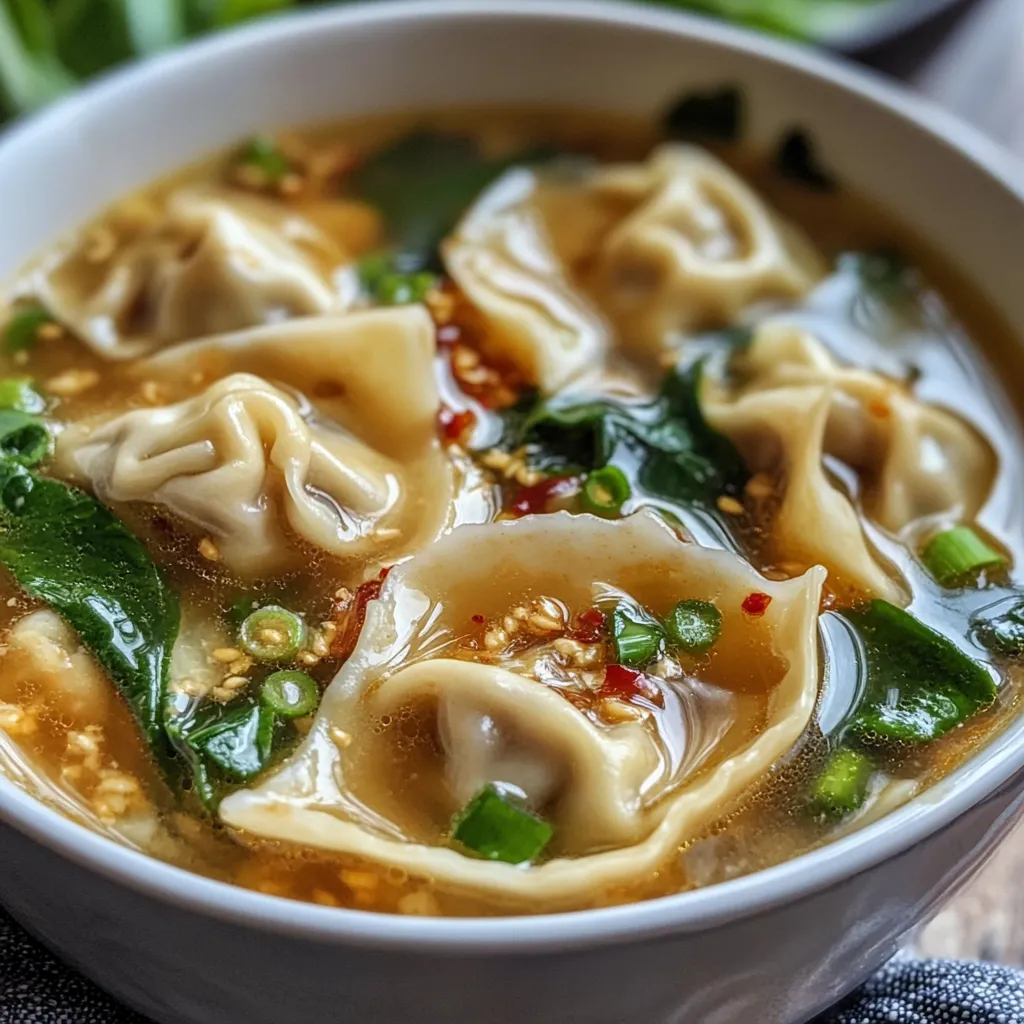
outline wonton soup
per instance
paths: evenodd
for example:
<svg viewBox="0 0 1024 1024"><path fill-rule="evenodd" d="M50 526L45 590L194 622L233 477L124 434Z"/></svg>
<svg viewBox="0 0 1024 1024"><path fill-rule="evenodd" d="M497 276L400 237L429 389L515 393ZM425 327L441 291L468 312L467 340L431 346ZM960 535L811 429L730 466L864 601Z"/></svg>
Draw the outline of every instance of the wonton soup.
<svg viewBox="0 0 1024 1024"><path fill-rule="evenodd" d="M4 771L36 796L90 828L172 864L271 894L333 906L422 915L533 913L609 905L694 889L784 861L878 819L944 777L1016 714L1024 649L1024 595L1017 588L1021 441L1015 417L979 351L1010 352L1014 341L970 288L890 218L851 194L808 136L793 130L767 155L743 147L743 96L728 90L682 98L659 126L548 110L461 111L363 122L328 130L270 133L123 201L34 261L6 291L0 395L0 559L3 569L0 741Z"/></svg>

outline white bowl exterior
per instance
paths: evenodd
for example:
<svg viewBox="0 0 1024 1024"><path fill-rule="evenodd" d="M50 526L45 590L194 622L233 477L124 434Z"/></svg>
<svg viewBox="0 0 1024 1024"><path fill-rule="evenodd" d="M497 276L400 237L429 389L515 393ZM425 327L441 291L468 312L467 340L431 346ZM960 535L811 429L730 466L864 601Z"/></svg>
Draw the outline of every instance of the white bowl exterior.
<svg viewBox="0 0 1024 1024"><path fill-rule="evenodd" d="M85 833L0 780L0 817L15 826L0 828L0 898L48 942L117 994L167 1024L259 1024L284 1021L505 1021L667 1022L802 1021L849 989L892 953L898 940L975 869L1018 813L1024 723L1018 723L982 756L899 813L847 839L776 869L692 894L626 908L541 919L469 922L398 919L300 905L221 886L153 862ZM1013 163L969 130L861 75L786 47L705 22L660 11L593 3L456 1L349 7L263 25L175 54L91 88L0 142L0 278L119 195L259 128L437 105L534 102L653 115L685 88L736 81L745 85L752 104L751 135L766 144L793 123L811 129L826 161L857 189L879 197L925 238L969 271L1008 320L1024 324L1024 291L1019 282L1024 203Z"/></svg>

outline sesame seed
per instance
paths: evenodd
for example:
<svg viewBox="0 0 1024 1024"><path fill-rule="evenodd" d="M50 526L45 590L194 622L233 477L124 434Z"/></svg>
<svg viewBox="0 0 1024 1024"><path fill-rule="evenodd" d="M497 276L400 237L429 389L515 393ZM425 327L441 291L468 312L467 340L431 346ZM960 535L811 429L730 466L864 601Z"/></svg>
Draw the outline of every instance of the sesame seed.
<svg viewBox="0 0 1024 1024"><path fill-rule="evenodd" d="M723 495L718 498L716 503L719 510L726 514L735 516L742 515L745 511L743 505L735 498L727 495Z"/></svg>
<svg viewBox="0 0 1024 1024"><path fill-rule="evenodd" d="M209 561L216 562L220 560L220 553L218 548L210 538L206 537L201 540L198 546L198 551L201 556Z"/></svg>
<svg viewBox="0 0 1024 1024"><path fill-rule="evenodd" d="M49 379L45 386L46 390L55 395L67 398L74 397L96 386L100 381L100 373L95 370L72 369Z"/></svg>

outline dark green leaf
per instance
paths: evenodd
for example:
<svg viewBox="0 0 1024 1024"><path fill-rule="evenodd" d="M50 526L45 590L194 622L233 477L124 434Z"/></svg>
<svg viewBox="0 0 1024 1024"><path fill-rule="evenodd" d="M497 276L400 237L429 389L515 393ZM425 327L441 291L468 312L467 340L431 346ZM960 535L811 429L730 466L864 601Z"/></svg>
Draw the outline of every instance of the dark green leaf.
<svg viewBox="0 0 1024 1024"><path fill-rule="evenodd" d="M717 641L722 631L722 614L713 602L697 599L679 601L666 618L665 625L669 640L676 647L688 653L697 654L707 652Z"/></svg>
<svg viewBox="0 0 1024 1024"><path fill-rule="evenodd" d="M824 169L818 159L814 143L806 132L794 129L782 139L776 152L775 163L776 168L781 177L820 192L833 192L837 187L837 183L833 175Z"/></svg>
<svg viewBox="0 0 1024 1024"><path fill-rule="evenodd" d="M436 248L479 194L501 174L514 165L533 162L550 154L546 151L530 150L502 160L485 159L474 139L458 135L422 130L404 136L376 153L349 176L349 183L355 194L378 207L384 216L390 238L397 250L396 270L409 273L427 269L439 269Z"/></svg>
<svg viewBox="0 0 1024 1024"><path fill-rule="evenodd" d="M941 736L993 702L997 686L985 667L966 656L955 644L894 605L876 599L868 605L841 613L852 624L863 643L867 662L866 690L849 724L854 733L868 741L875 740L926 742Z"/></svg>
<svg viewBox="0 0 1024 1024"><path fill-rule="evenodd" d="M468 850L486 859L514 864L531 862L536 859L553 837L552 826L517 806L490 784L482 790L452 822L452 838Z"/></svg>
<svg viewBox="0 0 1024 1024"><path fill-rule="evenodd" d="M52 17L57 39L58 52L63 64L77 76L85 78L129 59L135 54L122 0L55 0Z"/></svg>
<svg viewBox="0 0 1024 1024"><path fill-rule="evenodd" d="M51 442L50 434L44 422L34 415L10 408L0 408L0 459L9 459L26 466L33 466L44 460L50 452Z"/></svg>
<svg viewBox="0 0 1024 1024"><path fill-rule="evenodd" d="M1005 657L1016 658L1024 655L1024 599L1016 597L1001 601L978 612L972 619L972 633L982 645L994 653Z"/></svg>
<svg viewBox="0 0 1024 1024"><path fill-rule="evenodd" d="M700 142L717 141L734 143L740 141L743 133L745 116L745 98L741 89L735 86L729 86L717 90L689 93L676 102L664 116L664 132L667 137L675 140Z"/></svg>
<svg viewBox="0 0 1024 1024"><path fill-rule="evenodd" d="M151 748L166 766L170 752L163 728L163 707L170 653L178 630L179 612L176 595L167 586L144 546L110 511L86 493L36 474L9 460L0 464L0 559L27 593L48 603L67 620L114 681L130 705Z"/></svg>
<svg viewBox="0 0 1024 1024"><path fill-rule="evenodd" d="M239 704L224 705L214 704L207 706L207 714L197 721L185 734L188 744L202 755L231 781L244 782L255 777L268 765L272 754L276 719L273 709L265 705L244 702Z"/></svg>

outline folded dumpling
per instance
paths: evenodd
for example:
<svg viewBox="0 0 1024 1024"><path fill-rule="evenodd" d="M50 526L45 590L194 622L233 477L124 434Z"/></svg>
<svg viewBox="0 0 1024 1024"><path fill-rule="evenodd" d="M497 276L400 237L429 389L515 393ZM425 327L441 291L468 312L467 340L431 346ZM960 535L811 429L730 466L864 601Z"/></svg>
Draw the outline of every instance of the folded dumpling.
<svg viewBox="0 0 1024 1024"><path fill-rule="evenodd" d="M836 587L874 594L898 603L905 601L905 590L866 538L853 503L855 498L872 521L894 534L924 518L943 514L952 518L972 518L986 500L996 469L994 452L976 430L948 411L919 402L904 385L870 371L842 366L817 339L801 329L779 322L761 327L747 351L733 362L734 380L728 385L709 383L704 395L704 411L710 423L738 445L752 469L781 477L785 488L772 522L771 544L792 564L826 564L837 574ZM858 474L857 495L847 495L832 482L823 460L834 457Z"/></svg>
<svg viewBox="0 0 1024 1024"><path fill-rule="evenodd" d="M719 160L697 147L670 144L659 147L644 164L612 165L594 171L580 183L553 187L542 199L549 231L573 278L581 284L614 323L621 338L636 351L656 355L692 331L736 324L751 305L765 301L793 301L802 298L823 275L824 262L800 231L770 210L748 185Z"/></svg>
<svg viewBox="0 0 1024 1024"><path fill-rule="evenodd" d="M182 345L136 368L168 389L202 389L166 406L131 410L99 424L92 421L69 426L59 438L56 463L64 474L88 484L106 502L140 501L162 505L211 538L227 566L246 576L274 570L286 561L297 540L336 555L369 560L410 551L434 538L452 520L456 473L442 454L434 426L439 401L432 370L434 334L425 310L409 307L288 323Z"/></svg>
<svg viewBox="0 0 1024 1024"><path fill-rule="evenodd" d="M448 272L491 327L488 342L499 357L507 358L545 393L552 393L589 371L599 368L608 348L608 332L600 313L571 285L553 251L543 223L531 202L537 184L534 173L520 169L507 173L482 196L443 245L443 256Z"/></svg>
<svg viewBox="0 0 1024 1024"><path fill-rule="evenodd" d="M122 227L116 213L90 237L59 253L39 268L28 287L59 321L101 356L128 360L162 345L294 317L324 313L344 307L343 289L333 278L347 258L320 230L297 214L267 200L218 192L184 189L170 193L160 211ZM96 241L96 232L103 232L103 245Z"/></svg>
<svg viewBox="0 0 1024 1024"><path fill-rule="evenodd" d="M507 904L584 905L612 886L640 885L681 847L752 792L771 767L794 747L810 720L818 692L817 615L824 570L817 567L798 579L773 583L731 554L683 543L656 517L645 512L616 522L561 513L458 529L389 574L378 600L370 603L356 650L326 692L314 726L300 749L271 777L224 800L219 811L224 823L251 836L332 849L433 879L444 888L478 893ZM710 657L684 663L667 654L646 672L646 698L633 705L607 696L609 650L601 637L575 629L599 605L621 597L664 615L680 598L713 601L722 614L722 635ZM549 858L529 867L474 858L452 847L448 828L453 814L487 784L514 790L555 828ZM748 614L750 594L760 595L756 613Z"/></svg>

